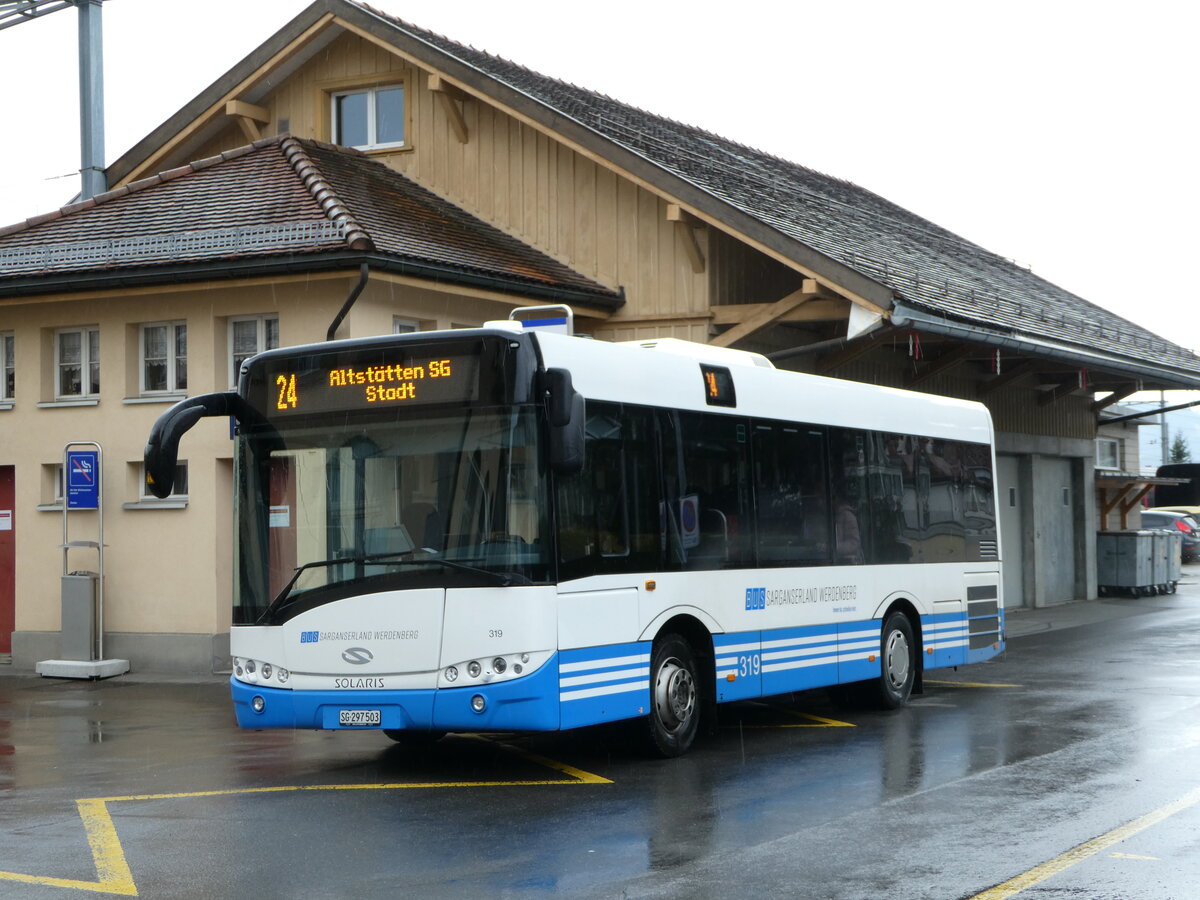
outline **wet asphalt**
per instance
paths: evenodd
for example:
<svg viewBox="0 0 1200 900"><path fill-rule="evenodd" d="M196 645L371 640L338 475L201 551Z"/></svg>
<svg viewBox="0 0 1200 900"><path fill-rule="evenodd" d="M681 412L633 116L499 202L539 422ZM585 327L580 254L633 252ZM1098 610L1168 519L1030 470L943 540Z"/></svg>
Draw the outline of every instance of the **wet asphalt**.
<svg viewBox="0 0 1200 900"><path fill-rule="evenodd" d="M99 683L0 674L0 899L135 895L146 897L693 897L912 898L1056 898L1190 900L1200 892L1200 566L1191 565L1177 594L1138 599L1118 598L1010 614L1010 646L1004 657L979 666L929 674L925 693L893 713L840 709L821 691L722 708L721 727L680 760L649 760L626 726L538 736L452 736L423 751L395 745L379 733L247 732L235 728L224 678L163 683L136 673Z"/></svg>

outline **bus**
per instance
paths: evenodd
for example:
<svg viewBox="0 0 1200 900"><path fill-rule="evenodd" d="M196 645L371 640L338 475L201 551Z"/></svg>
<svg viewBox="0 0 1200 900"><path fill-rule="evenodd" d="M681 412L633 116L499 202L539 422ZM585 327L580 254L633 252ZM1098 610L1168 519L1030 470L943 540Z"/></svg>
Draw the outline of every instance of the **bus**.
<svg viewBox="0 0 1200 900"><path fill-rule="evenodd" d="M434 740L449 732L552 731L628 719L654 755L680 756L723 703L825 687L848 699L897 709L922 689L924 672L987 660L1005 649L992 422L979 403L778 370L762 355L670 339L615 344L505 321L478 328L343 340L267 351L242 364L237 391L183 399L157 420L145 451L146 486L159 497L169 494L183 434L204 416L233 417L235 433L235 540L230 682L237 723L248 729L377 729L398 742Z"/></svg>

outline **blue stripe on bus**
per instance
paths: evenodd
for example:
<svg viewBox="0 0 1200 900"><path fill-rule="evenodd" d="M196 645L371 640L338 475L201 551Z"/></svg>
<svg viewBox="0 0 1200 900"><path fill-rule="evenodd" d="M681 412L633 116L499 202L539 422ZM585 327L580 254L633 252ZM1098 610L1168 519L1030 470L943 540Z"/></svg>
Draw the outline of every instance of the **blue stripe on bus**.
<svg viewBox="0 0 1200 900"><path fill-rule="evenodd" d="M650 665L652 645L649 641L562 651L559 656L558 698L563 729L644 715L650 710Z"/></svg>
<svg viewBox="0 0 1200 900"><path fill-rule="evenodd" d="M561 651L533 674L503 682L434 690L293 691L245 684L230 677L238 725L252 729L281 728L340 729L338 712L344 709L379 709L382 729L502 730L540 731L571 728L645 715L649 711L651 642L630 643ZM849 623L713 634L716 697L721 703L878 677L881 620L862 620ZM921 616L922 638L925 670L988 660L1004 649L1004 609L1000 609L997 645L969 650L969 622L964 612ZM484 713L475 713L470 702L477 693L487 700ZM262 713L256 713L250 704L257 695L266 701Z"/></svg>
<svg viewBox="0 0 1200 900"><path fill-rule="evenodd" d="M968 626L965 612L921 616L922 641L925 652L923 667L928 670L965 664L968 639Z"/></svg>
<svg viewBox="0 0 1200 900"><path fill-rule="evenodd" d="M380 728L488 731L551 731L560 728L559 705L557 696L558 658L553 656L546 664L527 676L490 684L467 685L462 687L419 690L314 690L297 691L245 684L231 676L231 688L238 725L248 729L290 728L362 730L361 726L340 726L339 711L348 709L380 710ZM483 713L475 712L470 702L475 695L482 695L486 702ZM264 711L256 714L251 705L254 697L263 697Z"/></svg>
<svg viewBox="0 0 1200 900"><path fill-rule="evenodd" d="M713 634L717 702L725 702L762 696L761 655L761 631Z"/></svg>

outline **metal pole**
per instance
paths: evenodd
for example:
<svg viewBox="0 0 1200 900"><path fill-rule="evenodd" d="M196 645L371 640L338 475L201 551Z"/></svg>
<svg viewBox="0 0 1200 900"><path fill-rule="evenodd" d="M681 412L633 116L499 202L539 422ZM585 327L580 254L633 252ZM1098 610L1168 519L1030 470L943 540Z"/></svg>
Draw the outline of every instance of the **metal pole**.
<svg viewBox="0 0 1200 900"><path fill-rule="evenodd" d="M1166 415L1166 406L1165 391L1160 391L1160 408L1161 444L1161 464L1166 466L1169 462L1168 434L1168 425Z"/></svg>
<svg viewBox="0 0 1200 900"><path fill-rule="evenodd" d="M102 30L101 23L101 0L75 0L78 10L79 82L81 137L81 199L88 199L107 190L105 170Z"/></svg>

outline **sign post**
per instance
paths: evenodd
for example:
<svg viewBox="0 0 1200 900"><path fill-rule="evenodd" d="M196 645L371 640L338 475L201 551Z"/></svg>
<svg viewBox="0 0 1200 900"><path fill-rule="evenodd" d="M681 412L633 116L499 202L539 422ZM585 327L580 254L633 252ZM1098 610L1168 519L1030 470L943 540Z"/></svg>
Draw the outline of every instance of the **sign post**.
<svg viewBox="0 0 1200 900"><path fill-rule="evenodd" d="M62 474L63 515L62 610L61 641L63 659L41 661L36 666L37 673L49 677L98 679L122 674L130 669L128 660L106 659L104 655L104 575L103 458L101 445L94 442L71 442L64 446ZM69 514L73 511L96 511L96 540L69 540ZM97 553L97 572L70 572L69 555L72 549L94 549Z"/></svg>

